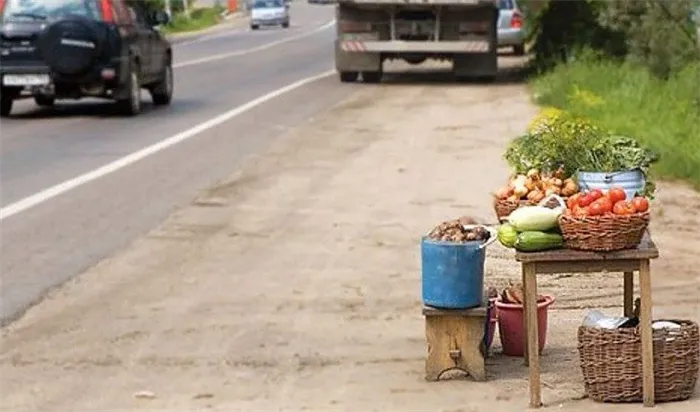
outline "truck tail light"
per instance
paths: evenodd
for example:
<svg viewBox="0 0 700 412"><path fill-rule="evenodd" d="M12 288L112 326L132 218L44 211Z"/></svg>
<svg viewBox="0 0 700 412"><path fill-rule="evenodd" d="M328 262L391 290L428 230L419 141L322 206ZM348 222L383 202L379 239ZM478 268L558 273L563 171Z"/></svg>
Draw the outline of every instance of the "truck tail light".
<svg viewBox="0 0 700 412"><path fill-rule="evenodd" d="M339 21L339 27L342 33L353 33L372 32L372 24L368 22L361 22L345 20Z"/></svg>
<svg viewBox="0 0 700 412"><path fill-rule="evenodd" d="M515 11L512 16L511 21L511 28L515 29L519 29L522 28L523 22L521 14L517 11Z"/></svg>

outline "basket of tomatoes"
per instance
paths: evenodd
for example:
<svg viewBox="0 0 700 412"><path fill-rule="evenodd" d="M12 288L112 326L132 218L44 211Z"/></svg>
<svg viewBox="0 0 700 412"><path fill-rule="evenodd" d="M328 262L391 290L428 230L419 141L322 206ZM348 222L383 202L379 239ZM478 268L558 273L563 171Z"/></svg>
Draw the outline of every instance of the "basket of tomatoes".
<svg viewBox="0 0 700 412"><path fill-rule="evenodd" d="M606 193L598 189L587 192L578 193L567 199L567 211L559 217L560 228L567 248L590 251L612 251L635 248L639 245L648 226L650 218L649 209L649 202L646 197L638 196L628 200L624 189L617 187L613 187Z"/></svg>

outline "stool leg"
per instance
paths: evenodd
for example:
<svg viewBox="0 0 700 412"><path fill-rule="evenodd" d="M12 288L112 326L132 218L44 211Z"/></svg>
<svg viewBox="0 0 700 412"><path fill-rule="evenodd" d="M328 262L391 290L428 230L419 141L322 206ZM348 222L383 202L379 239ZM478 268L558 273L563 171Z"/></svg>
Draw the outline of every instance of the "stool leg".
<svg viewBox="0 0 700 412"><path fill-rule="evenodd" d="M633 299L634 283L633 272L624 272L624 295L623 299L624 315L626 317L633 317Z"/></svg>
<svg viewBox="0 0 700 412"><path fill-rule="evenodd" d="M425 379L428 381L437 381L444 368L441 354L442 350L440 339L441 333L439 319L435 317L426 317L425 320L427 348L428 352L425 365L426 375Z"/></svg>

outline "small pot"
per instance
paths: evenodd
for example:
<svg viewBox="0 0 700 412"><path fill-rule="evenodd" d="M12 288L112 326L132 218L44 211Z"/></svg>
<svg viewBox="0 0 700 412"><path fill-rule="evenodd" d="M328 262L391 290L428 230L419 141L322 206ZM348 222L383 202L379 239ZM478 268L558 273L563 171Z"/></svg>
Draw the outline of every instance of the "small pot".
<svg viewBox="0 0 700 412"><path fill-rule="evenodd" d="M524 353L526 335L524 331L524 308L522 304L503 303L499 298L495 303L498 313L499 334L505 355L522 357ZM545 300L537 305L539 352L542 352L546 342L548 319L548 308L556 300L551 296L545 296Z"/></svg>

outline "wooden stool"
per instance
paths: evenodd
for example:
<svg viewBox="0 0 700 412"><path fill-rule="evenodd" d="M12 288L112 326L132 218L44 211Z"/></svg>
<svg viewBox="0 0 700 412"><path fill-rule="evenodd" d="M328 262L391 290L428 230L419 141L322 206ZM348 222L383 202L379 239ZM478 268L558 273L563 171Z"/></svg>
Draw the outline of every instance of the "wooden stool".
<svg viewBox="0 0 700 412"><path fill-rule="evenodd" d="M426 361L426 381L437 381L444 372L454 369L458 369L468 373L475 381L485 381L485 366L483 342L487 317L487 307L462 310L445 310L425 306L422 311L425 319L428 354Z"/></svg>

